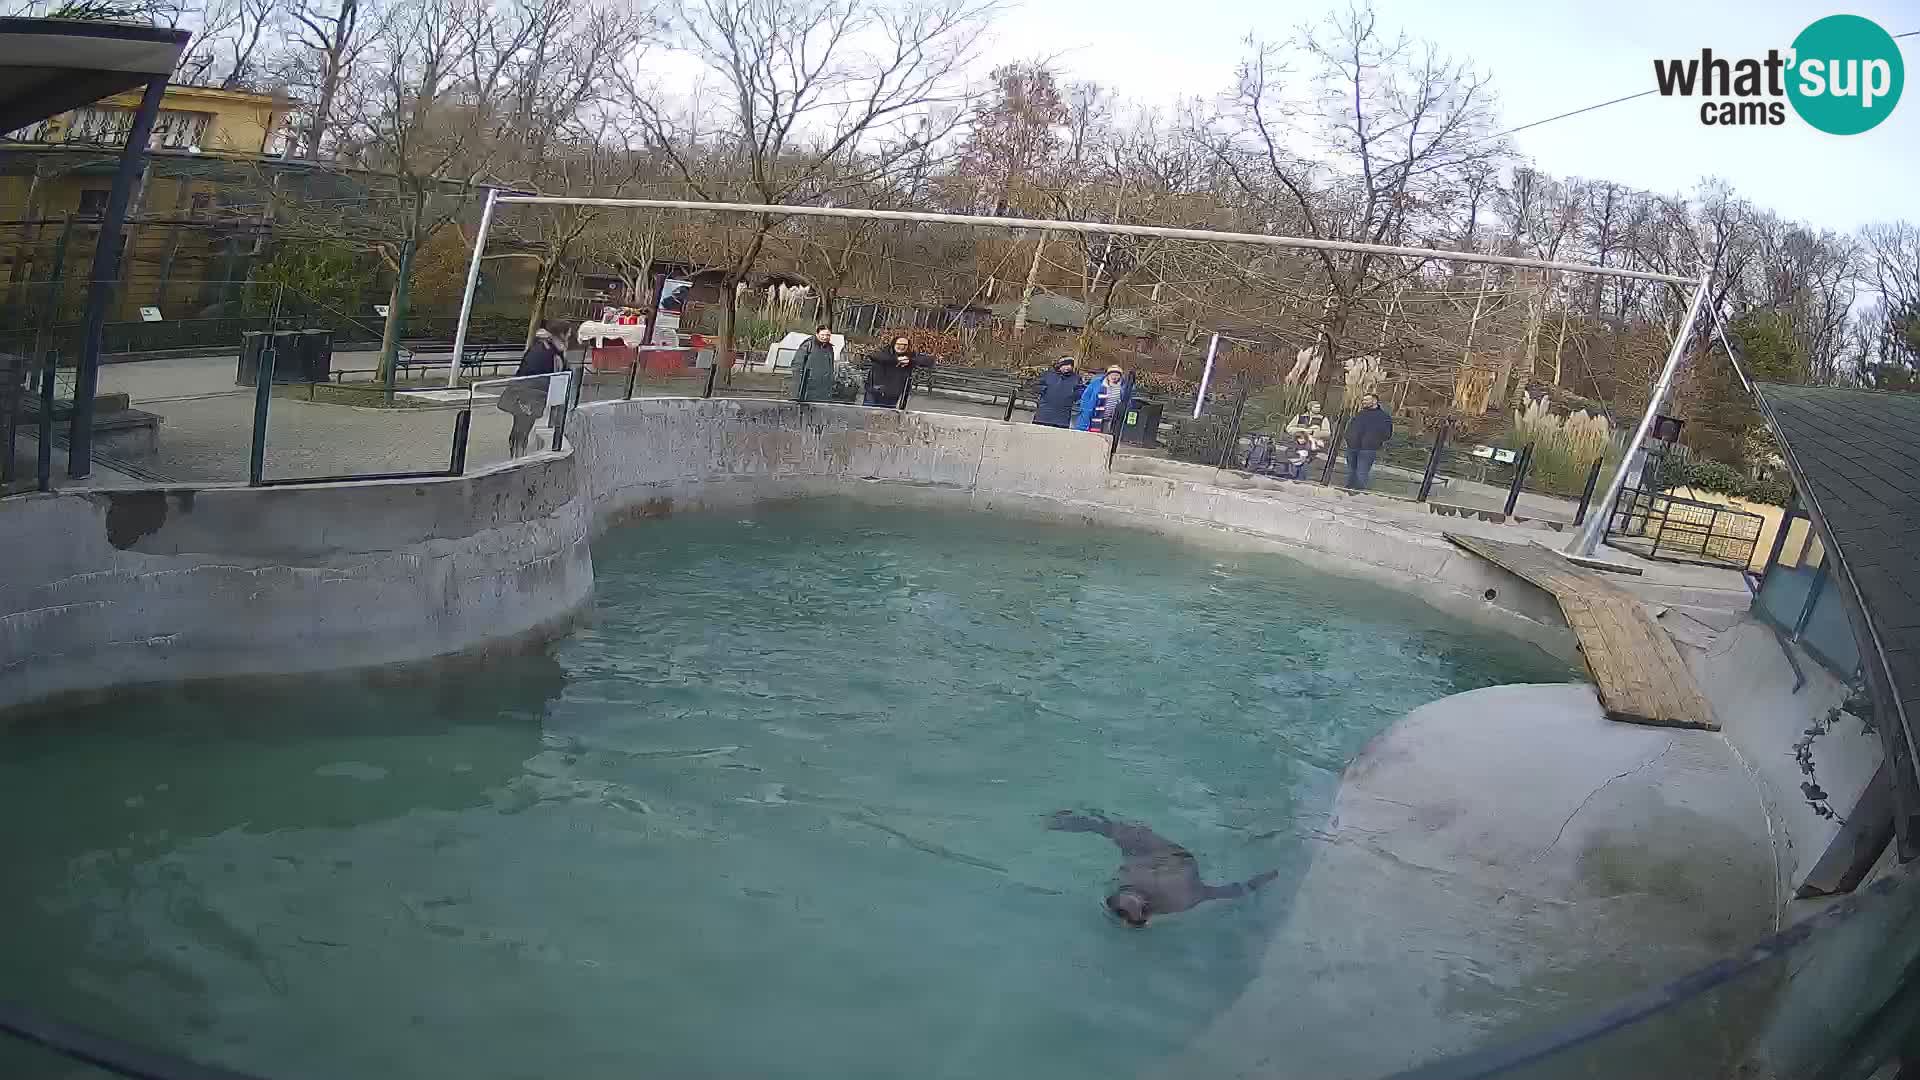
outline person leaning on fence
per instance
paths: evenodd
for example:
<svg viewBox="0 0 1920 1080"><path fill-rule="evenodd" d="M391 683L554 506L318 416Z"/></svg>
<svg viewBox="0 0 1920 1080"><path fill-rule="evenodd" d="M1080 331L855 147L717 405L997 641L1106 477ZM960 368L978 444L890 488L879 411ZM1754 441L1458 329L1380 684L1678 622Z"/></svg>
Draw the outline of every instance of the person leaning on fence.
<svg viewBox="0 0 1920 1080"><path fill-rule="evenodd" d="M1289 435L1304 433L1309 437L1315 451L1325 449L1332 437L1330 421L1323 413L1321 403L1315 401L1308 404L1306 411L1295 415L1284 431Z"/></svg>
<svg viewBox="0 0 1920 1080"><path fill-rule="evenodd" d="M1348 422L1345 439L1348 458L1348 489L1363 490L1369 488L1371 472L1379 451L1392 437L1392 418L1372 393L1361 397L1361 407Z"/></svg>
<svg viewBox="0 0 1920 1080"><path fill-rule="evenodd" d="M1131 389L1127 384L1124 369L1116 365L1108 368L1103 378L1089 383L1081 395L1072 426L1076 429L1109 434L1115 425L1123 420Z"/></svg>
<svg viewBox="0 0 1920 1080"><path fill-rule="evenodd" d="M895 408L906 391L913 369L931 365L931 358L913 350L910 338L905 334L895 336L889 344L871 354L868 359L868 371L865 382L865 404L871 406Z"/></svg>
<svg viewBox="0 0 1920 1080"><path fill-rule="evenodd" d="M1062 356L1040 377L1033 423L1058 428L1071 427L1083 387L1072 356Z"/></svg>
<svg viewBox="0 0 1920 1080"><path fill-rule="evenodd" d="M828 401L832 399L836 357L830 326L823 324L797 349L793 362L794 402Z"/></svg>
<svg viewBox="0 0 1920 1080"><path fill-rule="evenodd" d="M512 416L512 426L508 438L510 455L516 457L526 453L531 432L547 406L549 381L524 377L554 374L564 366L563 338L542 321L515 372L516 381L503 386L496 407Z"/></svg>

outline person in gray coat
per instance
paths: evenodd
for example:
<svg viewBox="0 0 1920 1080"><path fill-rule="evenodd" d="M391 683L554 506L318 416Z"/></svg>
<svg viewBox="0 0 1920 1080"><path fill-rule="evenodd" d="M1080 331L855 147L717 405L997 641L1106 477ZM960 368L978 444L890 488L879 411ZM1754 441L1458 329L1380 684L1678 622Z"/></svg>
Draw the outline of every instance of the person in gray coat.
<svg viewBox="0 0 1920 1080"><path fill-rule="evenodd" d="M830 326L823 324L797 350L793 363L793 401L832 401L836 358Z"/></svg>

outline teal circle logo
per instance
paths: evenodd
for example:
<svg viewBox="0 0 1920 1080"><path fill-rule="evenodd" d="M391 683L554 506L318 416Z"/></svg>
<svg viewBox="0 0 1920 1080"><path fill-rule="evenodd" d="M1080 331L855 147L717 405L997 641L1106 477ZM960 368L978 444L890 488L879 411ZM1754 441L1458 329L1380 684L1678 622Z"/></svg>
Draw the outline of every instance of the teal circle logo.
<svg viewBox="0 0 1920 1080"><path fill-rule="evenodd" d="M1854 15L1832 15L1810 24L1793 42L1794 58L1786 92L1794 109L1808 124L1828 134L1851 135L1871 130L1890 114L1900 98L1904 80L1903 59L1897 43L1889 33L1869 19Z"/></svg>

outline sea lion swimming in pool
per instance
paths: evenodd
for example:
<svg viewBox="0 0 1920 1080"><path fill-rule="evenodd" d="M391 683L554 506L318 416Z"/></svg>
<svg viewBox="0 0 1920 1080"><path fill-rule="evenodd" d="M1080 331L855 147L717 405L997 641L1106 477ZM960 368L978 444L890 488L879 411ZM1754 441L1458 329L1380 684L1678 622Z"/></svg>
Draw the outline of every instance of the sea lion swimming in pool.
<svg viewBox="0 0 1920 1080"><path fill-rule="evenodd" d="M1186 849L1162 837L1144 825L1114 821L1098 811L1083 814L1062 809L1051 816L1047 828L1058 831L1093 832L1111 839L1124 857L1114 879L1114 888L1105 901L1107 910L1131 927L1144 928L1152 916L1186 911L1205 901L1245 896L1274 879L1278 873L1270 870L1241 883L1218 886L1208 885L1202 879L1195 856Z"/></svg>

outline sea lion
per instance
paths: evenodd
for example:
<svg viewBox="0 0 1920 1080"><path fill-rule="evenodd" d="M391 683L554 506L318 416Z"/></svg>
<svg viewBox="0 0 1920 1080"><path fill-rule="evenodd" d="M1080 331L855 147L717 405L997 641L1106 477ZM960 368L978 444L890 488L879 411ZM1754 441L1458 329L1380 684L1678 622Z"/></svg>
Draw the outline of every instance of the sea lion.
<svg viewBox="0 0 1920 1080"><path fill-rule="evenodd" d="M1144 928L1153 915L1179 913L1210 900L1236 898L1250 893L1276 878L1276 871L1267 871L1244 882L1219 886L1204 883L1194 854L1161 836L1145 825L1115 821L1097 811L1086 813L1062 810L1053 814L1046 825L1050 830L1099 833L1116 843L1124 859L1115 875L1112 892L1105 898L1106 909L1132 928Z"/></svg>

